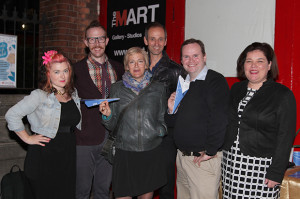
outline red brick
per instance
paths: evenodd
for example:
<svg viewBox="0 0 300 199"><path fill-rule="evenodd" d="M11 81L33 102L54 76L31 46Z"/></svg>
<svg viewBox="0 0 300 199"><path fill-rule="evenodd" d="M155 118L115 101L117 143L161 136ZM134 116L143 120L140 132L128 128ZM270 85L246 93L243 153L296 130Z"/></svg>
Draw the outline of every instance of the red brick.
<svg viewBox="0 0 300 199"><path fill-rule="evenodd" d="M77 6L80 7L86 7L86 2L80 1L78 1Z"/></svg>
<svg viewBox="0 0 300 199"><path fill-rule="evenodd" d="M67 46L67 41L53 41L50 43L54 46Z"/></svg>
<svg viewBox="0 0 300 199"><path fill-rule="evenodd" d="M72 4L76 4L76 0L74 3L74 0L59 0L60 3Z"/></svg>
<svg viewBox="0 0 300 199"><path fill-rule="evenodd" d="M64 47L64 52L74 52L75 49L71 47Z"/></svg>
<svg viewBox="0 0 300 199"><path fill-rule="evenodd" d="M71 17L67 16L54 16L52 19L52 21L59 22L63 21L66 22L70 21Z"/></svg>
<svg viewBox="0 0 300 199"><path fill-rule="evenodd" d="M85 14L90 14L90 9L88 8L80 8L79 11L80 13Z"/></svg>
<svg viewBox="0 0 300 199"><path fill-rule="evenodd" d="M69 10L69 4L61 3L62 4L57 4L56 7L56 9L61 10Z"/></svg>
<svg viewBox="0 0 300 199"><path fill-rule="evenodd" d="M73 17L77 16L77 12L70 10L57 10L57 15L68 16Z"/></svg>
<svg viewBox="0 0 300 199"><path fill-rule="evenodd" d="M40 0L40 14L45 14L51 22L51 26L47 26L44 31L40 25L40 35L45 35L42 37L40 37L40 44L42 43L43 38L45 38L45 48L56 48L54 49L60 48L68 54L69 58L74 61L78 61L86 56L84 51L85 45L83 42L85 28L91 21L98 18L97 13L97 6L98 0L92 0L94 1L86 0Z"/></svg>
<svg viewBox="0 0 300 199"><path fill-rule="evenodd" d="M58 21L60 22L56 22L55 25L56 29L61 29L59 28L68 29L72 29L76 28L76 24L72 23L65 22L63 21Z"/></svg>

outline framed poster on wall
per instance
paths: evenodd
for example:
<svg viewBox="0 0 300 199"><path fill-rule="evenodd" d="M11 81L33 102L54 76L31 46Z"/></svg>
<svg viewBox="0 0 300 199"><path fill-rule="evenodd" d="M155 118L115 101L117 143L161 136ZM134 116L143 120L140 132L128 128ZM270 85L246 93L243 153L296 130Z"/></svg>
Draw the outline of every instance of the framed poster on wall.
<svg viewBox="0 0 300 199"><path fill-rule="evenodd" d="M17 59L16 61L17 55L17 36L13 35L10 35L0 34L0 88L16 88L16 65Z"/></svg>
<svg viewBox="0 0 300 199"><path fill-rule="evenodd" d="M167 45L165 49L167 53L170 58L180 64L180 52L181 44L184 40L184 34L185 12L185 0L165 0L163 1L148 1L148 4L143 3L144 4L138 7L143 7L143 5L150 5L149 10L147 6L147 8L150 13L147 12L147 16L150 17L147 23L152 20L152 11L155 12L155 20L166 26L167 32ZM111 8L111 5L115 0L99 0L100 7L99 20L102 25L107 29L111 28L109 27L118 21L118 25L126 19L127 24L127 19L124 10L127 8L109 9L108 11L108 3ZM111 37L107 48L110 48L110 52L108 54L109 57L115 59L113 48L109 46L111 45L112 38ZM143 9L139 8L139 17L138 13L134 16L138 17L141 23L141 19L144 19L142 10ZM115 16L119 15L118 20L117 19L113 22L112 22L114 11L112 10L116 10ZM142 39L136 38L136 39L144 45ZM119 52L124 53L124 48L120 51L115 53L121 54ZM164 17L160 16L159 12L163 12ZM159 3L159 11L155 4ZM127 17L129 14L130 10L127 9ZM108 30L108 36L110 37L111 32ZM132 12L130 18L133 18L133 14ZM120 33L123 28L119 28ZM139 0L137 1L141 3L143 2ZM137 0L133 0L131 1L136 2ZM165 11L163 8L165 5ZM142 30L142 31L144 35L144 30ZM120 60L122 59L122 54ZM129 1L126 2L129 3ZM110 18L110 20L107 19Z"/></svg>

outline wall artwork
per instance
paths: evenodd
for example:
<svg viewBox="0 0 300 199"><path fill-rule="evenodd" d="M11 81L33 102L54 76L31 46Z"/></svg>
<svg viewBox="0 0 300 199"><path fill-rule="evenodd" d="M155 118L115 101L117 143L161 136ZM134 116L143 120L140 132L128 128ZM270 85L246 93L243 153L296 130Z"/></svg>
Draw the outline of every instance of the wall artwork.
<svg viewBox="0 0 300 199"><path fill-rule="evenodd" d="M130 47L137 46L145 48L144 42L143 38L146 25L150 23L155 21L165 25L166 0L154 0L150 1L146 0L133 0L129 1L119 0L109 0L107 8L107 31L109 39L109 43L106 50L107 56L119 62L123 62L123 57L126 52Z"/></svg>
<svg viewBox="0 0 300 199"><path fill-rule="evenodd" d="M10 35L0 34L0 88L16 88L16 75L17 53L17 36L13 35Z"/></svg>

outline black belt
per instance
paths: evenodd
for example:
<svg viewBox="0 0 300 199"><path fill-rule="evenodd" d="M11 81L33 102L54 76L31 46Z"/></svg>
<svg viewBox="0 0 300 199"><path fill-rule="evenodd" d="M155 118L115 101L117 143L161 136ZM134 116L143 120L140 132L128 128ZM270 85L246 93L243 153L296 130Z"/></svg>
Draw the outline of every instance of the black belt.
<svg viewBox="0 0 300 199"><path fill-rule="evenodd" d="M60 128L59 126L58 132L67 132L65 133L73 132L74 131L74 127L70 126L61 126Z"/></svg>
<svg viewBox="0 0 300 199"><path fill-rule="evenodd" d="M179 150L182 152L182 156L194 156L199 157L202 155L198 152L193 152L187 151L183 151Z"/></svg>

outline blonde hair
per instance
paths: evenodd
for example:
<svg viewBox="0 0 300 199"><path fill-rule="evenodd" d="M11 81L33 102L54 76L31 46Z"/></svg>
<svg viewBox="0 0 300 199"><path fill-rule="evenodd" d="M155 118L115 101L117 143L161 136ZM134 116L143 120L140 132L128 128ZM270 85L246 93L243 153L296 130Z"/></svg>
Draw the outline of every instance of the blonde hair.
<svg viewBox="0 0 300 199"><path fill-rule="evenodd" d="M139 47L131 47L131 48L127 50L126 54L124 55L124 59L123 61L125 70L126 70L128 65L129 59L130 56L134 54L142 54L144 58L146 69L150 68L149 67L149 60L147 52L143 49Z"/></svg>

